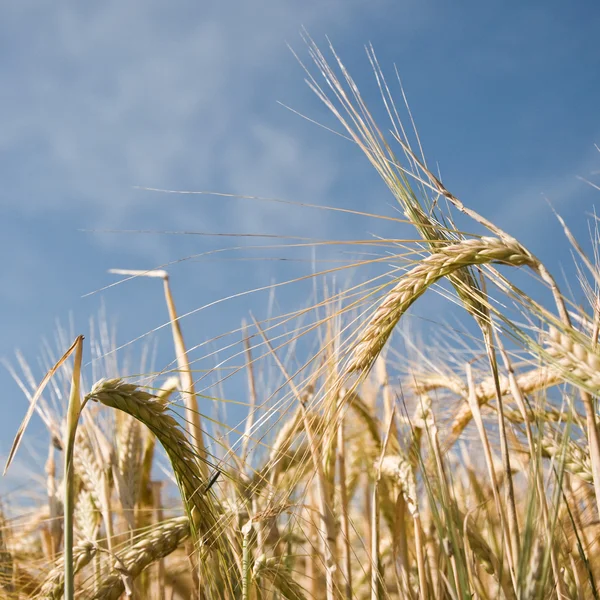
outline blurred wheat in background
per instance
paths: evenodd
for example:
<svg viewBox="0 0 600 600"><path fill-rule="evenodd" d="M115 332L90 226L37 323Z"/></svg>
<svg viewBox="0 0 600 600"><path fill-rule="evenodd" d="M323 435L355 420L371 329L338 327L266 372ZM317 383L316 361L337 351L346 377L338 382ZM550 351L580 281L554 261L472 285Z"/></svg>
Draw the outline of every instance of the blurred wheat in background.
<svg viewBox="0 0 600 600"><path fill-rule="evenodd" d="M574 303L540 260L521 243L464 205L428 166L407 107L396 104L371 47L367 51L389 120L384 128L375 122L354 82L331 47L331 62L306 38L313 65L305 68L309 85L339 121L349 139L364 152L398 202L399 222L412 224L417 238L347 242L361 258L322 273L312 273L318 291L309 306L230 327L220 340L219 369L190 359L166 271L115 271L127 277L155 276L163 282L174 342L173 368L157 372L144 364L128 373L115 361L115 344L104 321L85 341L80 337L39 385L23 360L13 373L35 412L42 418L50 436L44 486L22 492L23 499L4 506L0 543L1 598L183 598L266 600L385 598L495 599L598 598L600 581L598 506L600 501L600 450L596 414L600 387L598 234L593 224L593 258L589 259L563 223L587 306ZM471 338L436 335L421 342L402 326L404 313L431 288L460 308ZM244 420L236 426L215 407L220 399L198 391L210 379L215 386L237 375L243 376L248 388L235 402L244 409ZM512 282L517 269L532 274L526 291ZM93 381L80 365L83 350L94 358ZM458 217L481 233L473 236L454 225ZM358 277L340 288L340 277L351 268ZM380 274L361 278L363 268L379 264ZM26 435L27 418L14 446ZM410 131L399 116L407 111Z"/></svg>

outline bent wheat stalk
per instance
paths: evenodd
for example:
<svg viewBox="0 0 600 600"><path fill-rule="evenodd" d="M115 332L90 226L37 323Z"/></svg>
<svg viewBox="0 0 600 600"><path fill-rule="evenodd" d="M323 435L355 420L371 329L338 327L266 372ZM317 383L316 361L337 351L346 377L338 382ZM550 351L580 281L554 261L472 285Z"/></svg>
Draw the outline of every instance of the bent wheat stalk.
<svg viewBox="0 0 600 600"><path fill-rule="evenodd" d="M140 421L150 429L164 447L172 464L185 506L188 511L193 529L203 536L205 543L214 536L214 530L217 521L212 504L204 493L206 484L199 474L198 459L178 423L167 411L167 405L155 398L155 396L119 379L107 379L96 383L86 398L97 401L105 405L125 412Z"/></svg>
<svg viewBox="0 0 600 600"><path fill-rule="evenodd" d="M354 348L346 368L346 373L359 372L366 373L371 368L403 314L430 286L439 280L465 267L489 263L500 263L515 266L526 265L536 269L538 261L516 241L487 237L479 239L470 239L440 249L426 258L402 277L378 307L363 333L360 341Z"/></svg>
<svg viewBox="0 0 600 600"><path fill-rule="evenodd" d="M222 527L219 520L219 509L212 494L208 493L209 482L202 477L199 463L202 459L197 454L179 424L167 411L167 405L153 395L139 389L133 384L127 383L119 379L100 380L85 398L98 401L107 406L126 412L147 426L163 446L170 460L190 522L192 532L198 539L200 548L211 552L210 561L202 561L203 567L210 568L212 579L225 572L216 568L217 561L227 565L227 581L222 582L232 589L236 587L239 573L235 572L235 554L227 535L223 535Z"/></svg>

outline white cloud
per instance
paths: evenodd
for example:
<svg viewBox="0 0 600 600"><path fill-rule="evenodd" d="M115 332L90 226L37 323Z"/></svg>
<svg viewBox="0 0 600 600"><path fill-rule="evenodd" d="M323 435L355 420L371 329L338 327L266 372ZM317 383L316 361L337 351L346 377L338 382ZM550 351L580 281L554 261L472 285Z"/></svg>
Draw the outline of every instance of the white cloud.
<svg viewBox="0 0 600 600"><path fill-rule="evenodd" d="M331 34L343 28L366 3L337 1L296 3L271 0L264 2L202 5L191 3L176 8L148 2L108 2L95 6L48 6L37 11L28 2L13 10L3 28L21 32L30 27L28 38L12 40L17 49L13 63L5 63L4 71L12 86L0 99L0 110L8 126L0 128L0 149L11 155L18 167L5 181L7 192L0 201L16 217L38 218L42 215L69 215L69 226L102 230L114 228L222 232L264 232L325 238L332 236L332 215L283 205L192 196L178 196L138 191L131 186L220 191L329 204L340 158L313 140L315 128L275 104L283 90L287 100L300 91L298 106L313 98L302 82L302 72L285 44L291 39L302 45L298 33L302 26ZM82 247L97 243L101 251L130 262L133 252L150 267L216 246L205 238L197 238L182 251L181 240L162 236L100 235L82 237ZM266 277L273 264L256 265L255 274ZM212 268L214 284L225 283L221 270Z"/></svg>

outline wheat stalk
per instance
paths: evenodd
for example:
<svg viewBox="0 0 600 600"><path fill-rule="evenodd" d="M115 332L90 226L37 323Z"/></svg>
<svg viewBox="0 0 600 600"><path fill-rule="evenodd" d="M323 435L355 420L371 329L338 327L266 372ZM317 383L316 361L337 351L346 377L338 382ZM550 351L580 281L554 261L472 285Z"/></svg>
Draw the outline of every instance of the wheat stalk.
<svg viewBox="0 0 600 600"><path fill-rule="evenodd" d="M136 385L127 383L120 379L107 379L96 383L86 398L97 401L107 406L123 411L146 425L162 444L172 464L181 491L185 506L189 511L192 524L204 536L212 536L216 520L211 503L207 501L204 491L207 483L199 475L198 459L177 421L167 412L167 404L156 400L154 395L139 389Z"/></svg>
<svg viewBox="0 0 600 600"><path fill-rule="evenodd" d="M153 395L139 389L133 384L127 383L119 379L98 381L86 398L98 401L107 406L120 410L134 417L148 427L163 446L171 462L190 521L190 525L195 537L200 536L200 547L213 551L209 561L201 559L199 565L206 572L208 578L222 577L222 583L234 590L239 573L235 571L237 564L235 551L227 535L223 535L226 522L220 523L219 510L212 495L208 490L208 483L202 476L198 457L194 448L177 422L167 411L167 405Z"/></svg>

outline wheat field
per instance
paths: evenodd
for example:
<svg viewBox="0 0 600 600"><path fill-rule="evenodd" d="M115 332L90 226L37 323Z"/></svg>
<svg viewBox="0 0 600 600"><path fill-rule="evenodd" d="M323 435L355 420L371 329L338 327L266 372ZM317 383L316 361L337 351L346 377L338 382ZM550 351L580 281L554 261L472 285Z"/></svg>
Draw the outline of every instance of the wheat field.
<svg viewBox="0 0 600 600"><path fill-rule="evenodd" d="M540 259L513 237L464 205L429 168L410 118L408 131L371 47L367 50L390 123L379 128L351 77L333 50L331 61L307 38L312 65L305 67L308 84L339 121L344 133L365 155L386 184L403 215L396 221L413 226L415 240L376 240L385 253L349 264L358 272L376 262L383 273L340 288L331 283L331 272L311 274L324 291L309 306L230 328L219 342L228 351L220 369L208 372L189 354L166 271L114 271L125 277L154 277L163 282L173 341L172 367L159 371L125 372L113 360L114 343L104 323L87 341L81 335L39 382L22 359L12 372L31 404L7 462L8 471L34 412L41 417L50 437L45 472L23 494L23 501L0 507L0 586L2 598L83 598L296 600L307 599L492 599L599 598L600 443L596 413L600 389L598 236L594 225L591 259L561 221L573 249L574 269L587 304L575 303ZM469 339L440 334L420 341L404 325L406 313L425 293L438 291L453 306L471 333ZM245 389L238 400L244 418L237 424L213 416L217 400L197 390L207 378L226 379L234 373L244 378ZM95 380L81 367L84 349L96 357ZM516 272L530 274L527 292L512 282ZM484 235L468 234L454 224L458 216Z"/></svg>

